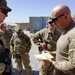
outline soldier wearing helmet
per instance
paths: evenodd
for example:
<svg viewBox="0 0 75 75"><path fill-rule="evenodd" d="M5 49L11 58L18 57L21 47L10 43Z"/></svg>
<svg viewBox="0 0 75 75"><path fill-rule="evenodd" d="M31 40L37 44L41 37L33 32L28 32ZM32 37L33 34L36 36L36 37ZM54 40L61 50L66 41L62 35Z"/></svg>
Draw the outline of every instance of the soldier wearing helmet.
<svg viewBox="0 0 75 75"><path fill-rule="evenodd" d="M16 60L14 61L17 63L17 67L20 75L23 75L23 69L22 62L23 62L25 70L26 70L27 75L32 75L32 69L30 65L28 64L30 63L29 54L31 47L31 41L29 37L25 34L23 33L22 29L18 26L16 26L15 29L15 31L12 36L10 43L10 48L11 52Z"/></svg>

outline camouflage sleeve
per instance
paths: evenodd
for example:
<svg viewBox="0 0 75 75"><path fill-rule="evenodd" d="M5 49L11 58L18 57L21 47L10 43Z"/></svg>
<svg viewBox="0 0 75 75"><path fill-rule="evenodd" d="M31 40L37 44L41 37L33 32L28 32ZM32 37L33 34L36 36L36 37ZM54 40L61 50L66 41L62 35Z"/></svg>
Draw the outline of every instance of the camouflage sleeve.
<svg viewBox="0 0 75 75"><path fill-rule="evenodd" d="M54 64L56 69L60 71L65 73L69 73L73 68L73 67L70 61L59 61L61 62L57 62Z"/></svg>
<svg viewBox="0 0 75 75"><path fill-rule="evenodd" d="M69 40L68 44L69 42L68 47L69 45L68 49L69 47L68 56L68 61L63 61L57 62L54 64L56 68L60 71L64 72L65 73L70 73L74 70L75 66L75 34L73 34L73 35L69 37L68 42Z"/></svg>
<svg viewBox="0 0 75 75"><path fill-rule="evenodd" d="M34 34L33 39L32 39L35 44L39 45L40 41L39 42L40 37L40 33L38 32Z"/></svg>
<svg viewBox="0 0 75 75"><path fill-rule="evenodd" d="M27 50L28 54L31 49L32 43L31 45L31 40L29 38L28 45L28 46Z"/></svg>
<svg viewBox="0 0 75 75"><path fill-rule="evenodd" d="M13 52L14 52L14 47L13 40L14 36L12 36L10 42L10 51Z"/></svg>
<svg viewBox="0 0 75 75"><path fill-rule="evenodd" d="M33 42L38 45L40 44L41 41L42 43L42 38L44 34L44 29L43 29L39 31L34 34L33 38Z"/></svg>
<svg viewBox="0 0 75 75"><path fill-rule="evenodd" d="M26 50L28 51L25 51L29 53L30 49L31 51L31 45L32 47L31 41L29 36L25 35L25 40L27 49Z"/></svg>

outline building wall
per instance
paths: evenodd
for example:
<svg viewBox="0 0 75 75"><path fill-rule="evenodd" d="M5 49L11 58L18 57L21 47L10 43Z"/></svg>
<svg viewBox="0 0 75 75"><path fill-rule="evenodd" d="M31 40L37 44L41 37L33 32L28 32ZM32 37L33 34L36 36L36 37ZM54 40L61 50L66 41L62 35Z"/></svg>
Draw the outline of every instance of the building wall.
<svg viewBox="0 0 75 75"><path fill-rule="evenodd" d="M31 33L35 30L39 30L43 29L46 25L46 21L47 21L49 17L29 17L29 23L15 23L19 25L20 25L23 30L26 30L31 32Z"/></svg>
<svg viewBox="0 0 75 75"><path fill-rule="evenodd" d="M18 23L17 22L18 26L19 24L23 31L24 30L30 31L30 28L29 23Z"/></svg>
<svg viewBox="0 0 75 75"><path fill-rule="evenodd" d="M30 30L30 32L33 32L35 30L40 30L45 27L46 23L46 22L49 17L29 17Z"/></svg>

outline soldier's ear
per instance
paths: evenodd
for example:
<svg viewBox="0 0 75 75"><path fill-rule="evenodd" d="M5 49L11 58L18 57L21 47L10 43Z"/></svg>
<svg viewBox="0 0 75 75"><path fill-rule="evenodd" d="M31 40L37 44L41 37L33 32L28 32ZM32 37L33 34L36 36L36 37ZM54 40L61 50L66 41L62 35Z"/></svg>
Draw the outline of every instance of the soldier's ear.
<svg viewBox="0 0 75 75"><path fill-rule="evenodd" d="M69 18L68 17L68 13L64 14L65 19Z"/></svg>

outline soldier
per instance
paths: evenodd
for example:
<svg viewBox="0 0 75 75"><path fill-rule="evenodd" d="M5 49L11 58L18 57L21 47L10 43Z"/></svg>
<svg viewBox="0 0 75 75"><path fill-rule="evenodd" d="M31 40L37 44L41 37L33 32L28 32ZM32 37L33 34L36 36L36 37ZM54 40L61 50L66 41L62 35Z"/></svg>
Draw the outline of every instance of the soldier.
<svg viewBox="0 0 75 75"><path fill-rule="evenodd" d="M4 28L2 31L2 23L8 15L8 12L12 11L11 10L7 5L7 4L6 0L0 0L0 75L5 75L7 74L3 74L6 69L7 71L7 67L5 59L6 61L6 57L4 53L5 49L4 43L2 39L3 39L2 35L4 32ZM5 56L5 57L4 58L4 56ZM9 65L8 64L8 66L9 66ZM8 73L8 75L9 75L9 74Z"/></svg>
<svg viewBox="0 0 75 75"><path fill-rule="evenodd" d="M54 68L56 70L55 73L55 75L75 75L75 23L72 18L71 16L71 12L68 6L64 4L60 4L58 5L53 9L51 13L52 19L54 21L55 25L57 25L60 30L63 30L62 34L59 39L57 43L56 59L56 61L54 65L51 59L49 59L50 63L51 72Z"/></svg>
<svg viewBox="0 0 75 75"><path fill-rule="evenodd" d="M55 57L56 43L60 35L60 33L56 28L51 19L50 20L49 18L48 23L47 27L46 27L43 29L39 31L33 35L33 40L35 44L39 44L39 52L42 53L42 51L49 52L50 53ZM39 75L51 75L48 73L50 73L48 68L50 65L50 63L47 63L47 65L44 61L40 61L39 64ZM54 57L54 59L55 59L55 58Z"/></svg>
<svg viewBox="0 0 75 75"><path fill-rule="evenodd" d="M4 48L4 40L3 36L2 36L4 32L3 33L2 29L0 29L0 75L3 75L4 70L5 72L5 67L6 67L3 61L2 61L4 50L5 46ZM0 26L0 28L1 28L1 27Z"/></svg>
<svg viewBox="0 0 75 75"><path fill-rule="evenodd" d="M15 70L13 69L12 60L12 55L10 51L10 40L12 36L13 32L10 26L10 29L6 24L5 22L4 24L5 30L6 28L4 35L3 33L3 37L5 42L5 48L10 52L9 55L10 62L11 68L12 73L15 73Z"/></svg>
<svg viewBox="0 0 75 75"><path fill-rule="evenodd" d="M31 48L31 41L29 37L25 34L23 33L22 29L21 29L17 26L16 28L15 26L15 31L12 36L10 43L10 49L12 53L13 54L15 59L16 59L15 62L17 63L17 67L20 75L24 75L23 74L22 70L23 72L22 63L23 61L24 67L26 70L27 75L32 75L32 69L30 65L28 64L30 63L29 56L29 52Z"/></svg>

